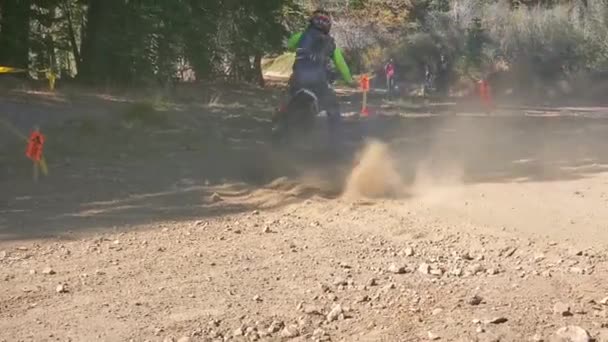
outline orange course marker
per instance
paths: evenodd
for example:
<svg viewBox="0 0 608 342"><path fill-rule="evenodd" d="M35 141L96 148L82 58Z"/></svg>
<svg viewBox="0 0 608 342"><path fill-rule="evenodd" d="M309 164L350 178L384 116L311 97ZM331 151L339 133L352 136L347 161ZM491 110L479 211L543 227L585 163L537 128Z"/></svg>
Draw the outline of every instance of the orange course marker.
<svg viewBox="0 0 608 342"><path fill-rule="evenodd" d="M362 75L360 81L360 88L363 93L363 101L362 105L361 114L365 117L369 116L369 111L367 107L367 93L369 92L370 86L369 76L367 75Z"/></svg>
<svg viewBox="0 0 608 342"><path fill-rule="evenodd" d="M45 138L38 130L34 130L30 135L27 146L26 151L26 156L30 159L36 163L40 163L42 159L42 155Z"/></svg>
<svg viewBox="0 0 608 342"><path fill-rule="evenodd" d="M360 80L360 87L362 91L367 92L368 92L370 88L370 84L369 77L368 75L363 75Z"/></svg>

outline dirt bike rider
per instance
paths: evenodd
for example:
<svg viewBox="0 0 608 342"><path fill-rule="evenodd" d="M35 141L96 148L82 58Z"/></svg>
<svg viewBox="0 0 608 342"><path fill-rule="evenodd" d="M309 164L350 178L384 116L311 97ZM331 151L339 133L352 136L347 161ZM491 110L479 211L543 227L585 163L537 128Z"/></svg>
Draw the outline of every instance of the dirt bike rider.
<svg viewBox="0 0 608 342"><path fill-rule="evenodd" d="M295 92L303 88L310 90L317 96L321 109L326 111L328 119L330 137L334 139L339 134L337 130L341 120L341 114L338 99L334 91L329 85L332 76L329 67L331 59L344 80L350 85L354 84L349 68L344 59L341 49L337 47L333 38L329 35L332 24L328 11L320 10L315 10L309 20L309 25L305 31L293 35L288 42L288 49L296 52L295 60L289 86L289 93L292 97Z"/></svg>

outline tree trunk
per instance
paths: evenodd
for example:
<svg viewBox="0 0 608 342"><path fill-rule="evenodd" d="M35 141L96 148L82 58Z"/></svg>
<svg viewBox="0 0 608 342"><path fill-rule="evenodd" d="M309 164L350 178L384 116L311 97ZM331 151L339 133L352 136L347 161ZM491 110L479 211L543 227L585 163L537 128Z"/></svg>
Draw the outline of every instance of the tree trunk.
<svg viewBox="0 0 608 342"><path fill-rule="evenodd" d="M47 47L49 61L48 62L49 68L51 71L56 73L58 70L58 66L56 53L55 48L55 43L52 35L48 34L46 43Z"/></svg>
<svg viewBox="0 0 608 342"><path fill-rule="evenodd" d="M126 53L122 49L124 48L122 39L127 32L122 31L120 19L125 15L125 11L124 0L88 0L88 7L86 17L86 25L83 33L81 47L81 69L79 77L89 82L103 83L105 81L115 81L115 78L124 77L122 70L128 66L124 65L118 57L122 53Z"/></svg>
<svg viewBox="0 0 608 342"><path fill-rule="evenodd" d="M102 20L103 0L89 0L86 16L86 25L83 30L81 45L81 57L82 59L78 77L91 82L95 77L95 71L99 66L99 46L100 48L99 29L103 24Z"/></svg>
<svg viewBox="0 0 608 342"><path fill-rule="evenodd" d="M0 22L0 65L13 67L27 69L29 64L29 38L30 12L31 0L4 0L0 2L2 11L2 16Z"/></svg>
<svg viewBox="0 0 608 342"><path fill-rule="evenodd" d="M82 59L81 58L79 49L77 43L75 31L73 22L72 17L72 11L69 4L68 0L63 1L63 9L66 15L68 27L68 33L70 42L76 65L76 74L81 70Z"/></svg>
<svg viewBox="0 0 608 342"><path fill-rule="evenodd" d="M265 87L265 82L263 74L262 65L262 55L259 51L255 54L254 61L254 69L255 77L257 78L257 82L260 87Z"/></svg>

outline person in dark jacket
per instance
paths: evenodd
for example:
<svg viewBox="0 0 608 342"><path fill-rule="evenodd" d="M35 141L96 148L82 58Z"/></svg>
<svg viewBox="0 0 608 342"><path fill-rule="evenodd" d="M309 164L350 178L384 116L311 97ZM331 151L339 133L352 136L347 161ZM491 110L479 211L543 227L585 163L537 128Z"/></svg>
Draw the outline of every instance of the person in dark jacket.
<svg viewBox="0 0 608 342"><path fill-rule="evenodd" d="M302 32L294 34L288 41L288 48L296 53L292 76L290 80L290 96L301 89L306 89L311 91L317 96L321 109L326 111L329 124L330 136L335 138L338 126L341 120L341 113L338 98L329 84L332 79L330 67L332 61L345 81L350 85L354 84L349 68L344 59L341 49L337 47L333 38L330 34L332 23L329 13L323 10L316 10L310 18L308 27Z"/></svg>

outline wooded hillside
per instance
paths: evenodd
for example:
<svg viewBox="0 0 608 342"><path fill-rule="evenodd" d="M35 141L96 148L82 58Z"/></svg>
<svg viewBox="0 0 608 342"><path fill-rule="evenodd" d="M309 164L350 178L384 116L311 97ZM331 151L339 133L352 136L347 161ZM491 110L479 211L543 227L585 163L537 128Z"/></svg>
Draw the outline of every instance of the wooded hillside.
<svg viewBox="0 0 608 342"><path fill-rule="evenodd" d="M349 62L356 71L376 70L389 57L396 57L402 72L407 72L409 77L420 77L426 64L436 64L442 55L449 60L452 74L474 78L495 69L497 65L506 65L520 74L535 79L559 80L580 73L602 74L608 66L608 2L603 0L549 1L399 0L180 0L164 1L142 0L1 0L0 5L0 65L31 69L30 75L35 76L35 71L50 68L62 78L75 78L83 82L127 85L163 83L175 79L225 79L238 82L256 82L260 80L262 57L282 53L285 40L289 33L302 28L310 11L319 6L331 11L335 17L334 34L338 42L346 51Z"/></svg>

